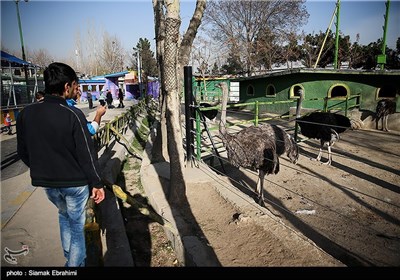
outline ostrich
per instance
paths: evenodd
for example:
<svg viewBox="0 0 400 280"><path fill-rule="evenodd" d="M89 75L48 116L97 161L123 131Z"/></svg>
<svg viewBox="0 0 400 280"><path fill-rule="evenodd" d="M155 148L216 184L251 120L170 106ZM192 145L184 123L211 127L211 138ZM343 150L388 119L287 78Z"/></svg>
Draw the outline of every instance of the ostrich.
<svg viewBox="0 0 400 280"><path fill-rule="evenodd" d="M303 100L303 91L299 90L300 96L298 102L296 114L296 121L299 125L301 130L301 134L309 138L314 138L320 140L320 147L318 157L314 160L320 161L322 154L322 149L325 143L327 143L328 155L328 161L322 164L331 165L332 161L332 157L331 148L334 144L334 143L340 139L339 134L345 131L351 127L351 123L349 119L345 116L339 114L327 112L313 112L300 118L301 105Z"/></svg>
<svg viewBox="0 0 400 280"><path fill-rule="evenodd" d="M253 126L245 128L235 134L231 134L227 132L225 127L226 119L226 113L228 94L228 88L225 82L218 85L222 88L222 94L221 117L219 127L220 136L227 151L228 158L231 164L237 168L242 167L251 169L258 172L258 177L256 191L258 195L258 202L261 206L265 206L263 193L264 187L264 176L270 174L277 174L279 171L279 157L285 152L292 163L296 164L299 156L297 144L293 138L282 129L275 125L264 124L257 127Z"/></svg>
<svg viewBox="0 0 400 280"><path fill-rule="evenodd" d="M378 129L379 124L379 120L381 120L382 124L382 130L389 132L387 124L389 114L394 114L396 111L396 102L392 100L388 99L382 99L378 101L376 108L376 129Z"/></svg>

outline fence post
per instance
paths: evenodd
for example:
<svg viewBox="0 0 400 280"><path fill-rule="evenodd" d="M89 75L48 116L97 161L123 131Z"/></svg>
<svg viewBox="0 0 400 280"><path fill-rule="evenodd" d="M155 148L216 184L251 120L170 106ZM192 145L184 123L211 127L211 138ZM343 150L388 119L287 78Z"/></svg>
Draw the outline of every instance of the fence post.
<svg viewBox="0 0 400 280"><path fill-rule="evenodd" d="M201 134L200 119L199 110L195 110L196 120L196 158L197 160L201 160Z"/></svg>
<svg viewBox="0 0 400 280"><path fill-rule="evenodd" d="M105 124L106 134L106 147L108 147L110 140L110 122L108 122Z"/></svg>
<svg viewBox="0 0 400 280"><path fill-rule="evenodd" d="M254 125L257 126L258 126L259 116L259 102L257 101L255 101L255 116Z"/></svg>
<svg viewBox="0 0 400 280"><path fill-rule="evenodd" d="M328 97L325 97L324 100L324 106L323 111L326 112L327 112L328 106Z"/></svg>
<svg viewBox="0 0 400 280"><path fill-rule="evenodd" d="M193 128L194 128L193 119L194 114L193 101L192 78L192 66L184 66L184 82L185 104L185 115L186 137L186 156L187 154L186 160L187 162L191 160L194 153L194 138L192 134Z"/></svg>

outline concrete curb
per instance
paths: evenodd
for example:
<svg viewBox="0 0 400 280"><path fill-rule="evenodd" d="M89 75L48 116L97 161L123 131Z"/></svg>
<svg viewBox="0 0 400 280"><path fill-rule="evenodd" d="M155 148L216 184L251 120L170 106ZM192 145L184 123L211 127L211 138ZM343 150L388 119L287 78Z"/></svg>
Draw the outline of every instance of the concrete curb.
<svg viewBox="0 0 400 280"><path fill-rule="evenodd" d="M219 262L212 253L211 248L206 246L198 237L190 234L190 227L179 213L179 210L173 208L169 203L166 196L166 191L163 187L169 186L170 173L169 171L170 167L168 162L163 162L151 164L151 151L155 137L155 130L151 128L149 139L146 145L141 167L140 174L142 185L149 200L156 212L167 220L172 223L177 232L172 232L164 227L167 236L170 241L180 263L185 266L194 266L209 267L220 266ZM199 180L198 176L191 176L190 172L198 172L191 168L187 168L185 178L192 178L198 182ZM153 126L154 128L157 124L156 122Z"/></svg>

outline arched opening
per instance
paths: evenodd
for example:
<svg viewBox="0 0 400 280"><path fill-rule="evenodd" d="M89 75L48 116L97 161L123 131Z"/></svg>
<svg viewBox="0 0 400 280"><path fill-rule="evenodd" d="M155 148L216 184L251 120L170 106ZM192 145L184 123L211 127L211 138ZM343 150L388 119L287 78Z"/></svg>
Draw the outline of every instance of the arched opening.
<svg viewBox="0 0 400 280"><path fill-rule="evenodd" d="M377 89L377 98L375 99L390 98L395 98L396 96L396 88L392 85L385 85L382 87Z"/></svg>
<svg viewBox="0 0 400 280"><path fill-rule="evenodd" d="M300 94L300 90L302 90L305 97L305 92L304 87L300 84L295 84L291 86L290 91L290 97L291 99L295 98L299 98Z"/></svg>
<svg viewBox="0 0 400 280"><path fill-rule="evenodd" d="M254 96L254 89L253 85L249 85L247 88L246 94L249 96Z"/></svg>
<svg viewBox="0 0 400 280"><path fill-rule="evenodd" d="M349 96L350 94L350 90L348 86L343 84L336 84L331 87L328 92L328 97L331 98L345 98Z"/></svg>
<svg viewBox="0 0 400 280"><path fill-rule="evenodd" d="M266 97L275 97L276 95L276 90L273 84L268 84L270 85L267 85L265 93Z"/></svg>

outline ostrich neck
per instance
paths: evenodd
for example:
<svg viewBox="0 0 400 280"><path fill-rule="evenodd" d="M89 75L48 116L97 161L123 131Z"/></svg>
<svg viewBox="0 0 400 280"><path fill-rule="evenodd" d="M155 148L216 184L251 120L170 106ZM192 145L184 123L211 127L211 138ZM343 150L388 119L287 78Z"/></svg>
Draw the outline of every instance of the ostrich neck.
<svg viewBox="0 0 400 280"><path fill-rule="evenodd" d="M296 118L300 118L301 116L301 110L302 104L304 97L304 92L301 90L300 89L299 95L299 99L297 100L296 117Z"/></svg>
<svg viewBox="0 0 400 280"><path fill-rule="evenodd" d="M219 128L220 133L224 136L226 135L226 127L225 129L226 121L226 113L228 97L228 89L226 84L225 83L221 85L222 90L221 113Z"/></svg>

